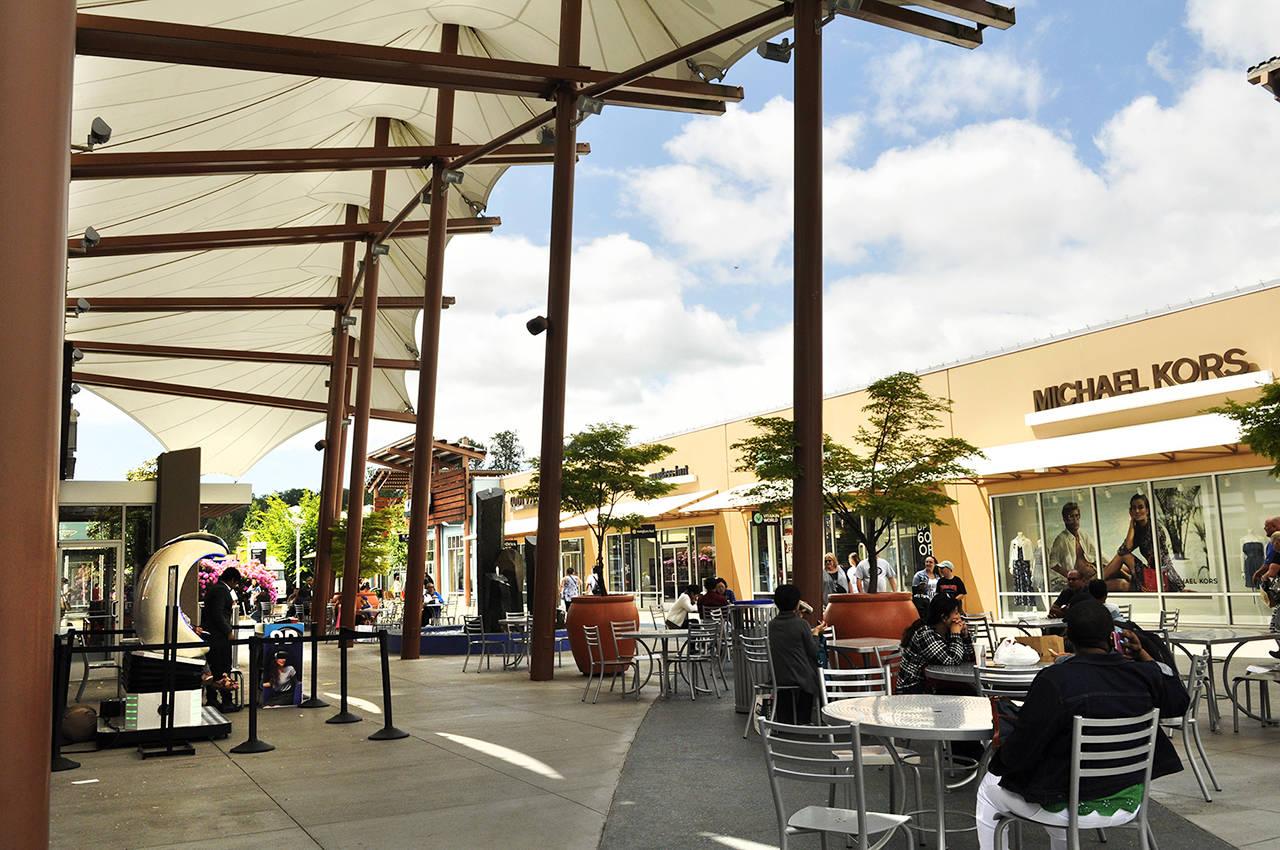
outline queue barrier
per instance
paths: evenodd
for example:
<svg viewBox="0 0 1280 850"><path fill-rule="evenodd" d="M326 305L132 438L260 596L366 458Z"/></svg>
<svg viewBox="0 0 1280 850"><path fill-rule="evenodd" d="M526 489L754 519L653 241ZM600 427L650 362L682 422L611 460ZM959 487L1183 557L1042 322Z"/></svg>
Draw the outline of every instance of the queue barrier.
<svg viewBox="0 0 1280 850"><path fill-rule="evenodd" d="M71 628L54 640L54 672L53 719L51 739L51 769L55 771L79 768L80 764L62 756L61 720L66 711L72 660L76 654L152 651L172 654L181 649L209 647L205 642L128 643L91 646L76 646L78 630ZM299 703L302 708L319 708L329 706L317 693L318 644L339 641L341 711L326 723L352 723L363 719L348 710L348 680L347 651L357 634L354 630L342 628L337 633L270 637L255 635L230 641L231 646L247 645L250 649L250 681L255 687L261 678L260 664L263 644L311 644L310 697ZM368 740L396 740L408 737L408 733L393 726L387 631L381 628L377 633L380 656L384 723L380 729L368 736ZM239 754L268 752L276 748L259 738L257 732L258 699L249 698L248 736L244 742L232 748L231 752ZM164 743L169 754L180 754L173 750L171 724L162 724ZM97 630L96 635L130 635L133 629ZM161 708L172 716L173 694L171 690L166 693L165 706ZM237 630L255 629L255 626L236 625Z"/></svg>

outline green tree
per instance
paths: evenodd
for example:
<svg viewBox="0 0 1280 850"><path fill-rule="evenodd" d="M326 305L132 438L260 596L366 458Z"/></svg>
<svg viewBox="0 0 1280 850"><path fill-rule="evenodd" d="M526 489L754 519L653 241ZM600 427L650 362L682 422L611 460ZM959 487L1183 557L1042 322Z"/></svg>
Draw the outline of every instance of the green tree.
<svg viewBox="0 0 1280 850"><path fill-rule="evenodd" d="M956 502L943 491L943 483L974 474L964 461L983 456L977 447L962 439L934 434L942 428L941 415L951 412L951 400L932 397L923 390L919 376L903 371L871 383L863 410L868 419L854 434L850 446L841 445L823 434L823 499L826 509L841 519L869 554L870 592L878 590L876 558L882 549L880 538L897 520L913 525L940 524L939 511ZM793 480L801 471L796 458L797 441L792 421L779 417L756 417L749 421L761 432L731 445L740 455L739 471L753 472L762 483L751 491L768 507L784 507L790 504Z"/></svg>
<svg viewBox="0 0 1280 850"><path fill-rule="evenodd" d="M1253 402L1240 403L1228 398L1224 405L1211 408L1203 412L1222 414L1235 421L1241 432L1241 441L1247 444L1253 453L1274 462L1269 474L1280 479L1280 382L1273 382L1263 387L1261 396Z"/></svg>
<svg viewBox="0 0 1280 850"><path fill-rule="evenodd" d="M154 480L158 478L158 458L154 457L131 469L126 472L125 477L127 481L137 481Z"/></svg>
<svg viewBox="0 0 1280 850"><path fill-rule="evenodd" d="M394 568L404 569L403 554L400 563L396 564L396 553L404 548L397 536L408 529L402 502L396 501L381 509L375 510L364 516L361 525L361 544L359 577L363 578L386 573ZM334 524L332 532L332 565L335 575L341 575L344 568L347 527L345 514Z"/></svg>
<svg viewBox="0 0 1280 850"><path fill-rule="evenodd" d="M514 430L503 430L492 435L489 442L489 448L486 460L486 469L518 471L524 466L525 451L519 441L517 434Z"/></svg>
<svg viewBox="0 0 1280 850"><path fill-rule="evenodd" d="M642 469L663 459L673 451L672 447L658 443L630 445L630 435L634 426L600 422L570 436L565 446L561 470L561 508L583 516L596 542L597 564L601 580L597 585L597 593L607 593L603 555L605 537L610 531L633 527L644 519L638 514L615 515L617 505L625 498L644 500L658 497L672 490L675 486L645 475ZM531 460L535 471L528 486L514 491L519 497L536 500L539 494L541 459Z"/></svg>
<svg viewBox="0 0 1280 850"><path fill-rule="evenodd" d="M255 499L244 522L243 531L249 532L254 540L267 542L268 555L276 555L285 566L286 579L292 584L296 569L295 556L295 529L300 524L300 555L313 551L316 545L320 495L308 490L290 490ZM303 572L310 574L313 562L303 559ZM290 504L290 499L296 500L295 504Z"/></svg>

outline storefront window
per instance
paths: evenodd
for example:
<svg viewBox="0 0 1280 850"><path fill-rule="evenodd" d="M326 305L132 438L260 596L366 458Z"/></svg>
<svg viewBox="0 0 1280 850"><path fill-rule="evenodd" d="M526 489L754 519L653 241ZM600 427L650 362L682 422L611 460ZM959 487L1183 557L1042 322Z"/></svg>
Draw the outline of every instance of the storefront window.
<svg viewBox="0 0 1280 850"><path fill-rule="evenodd" d="M1038 501L1034 494L993 498L998 590L1008 610L1016 612L1040 610L1045 583Z"/></svg>
<svg viewBox="0 0 1280 850"><path fill-rule="evenodd" d="M449 574L447 578L448 586L452 587L454 592L460 594L464 593L464 580L465 576L463 542L461 533L445 533L445 564Z"/></svg>
<svg viewBox="0 0 1280 850"><path fill-rule="evenodd" d="M700 584L704 578L717 576L716 563L716 551L714 535L714 528L710 526L700 526L693 529L694 535L694 548L696 553L697 571L697 580Z"/></svg>
<svg viewBox="0 0 1280 850"><path fill-rule="evenodd" d="M1219 526L1212 479L1207 476L1156 481L1152 485L1157 524L1165 531L1170 551L1170 563L1161 576L1165 592L1218 592L1224 588L1221 543L1218 538Z"/></svg>
<svg viewBox="0 0 1280 850"><path fill-rule="evenodd" d="M1167 535L1161 527L1155 524L1148 485L1144 482L1093 487L1097 514L1102 578L1107 580L1112 593L1155 592L1158 588L1158 575L1161 564L1171 565ZM1120 548L1128 540L1134 550L1118 557Z"/></svg>
<svg viewBox="0 0 1280 850"><path fill-rule="evenodd" d="M584 557L584 538L570 538L560 540L560 546L561 576L565 575L568 568L572 567L585 588Z"/></svg>
<svg viewBox="0 0 1280 850"><path fill-rule="evenodd" d="M122 540L122 509L120 505L102 506L72 506L59 506L59 540Z"/></svg>
<svg viewBox="0 0 1280 850"><path fill-rule="evenodd" d="M1045 534L1043 550L1047 552L1047 568L1045 572L1049 592L1056 596L1066 585L1066 575L1072 570L1079 570L1085 577L1096 578L1101 567L1092 492L1087 488L1048 491L1040 495Z"/></svg>
<svg viewBox="0 0 1280 850"><path fill-rule="evenodd" d="M1280 483L1264 470L1230 473L1216 476L1218 502L1220 506L1222 534L1226 556L1224 571L1227 591L1247 592L1255 588L1251 577L1263 563L1266 540L1262 533L1265 519L1280 514ZM1256 606L1261 619L1233 620L1237 622L1265 622L1268 614L1260 603ZM1241 612L1252 611L1251 603L1242 603Z"/></svg>

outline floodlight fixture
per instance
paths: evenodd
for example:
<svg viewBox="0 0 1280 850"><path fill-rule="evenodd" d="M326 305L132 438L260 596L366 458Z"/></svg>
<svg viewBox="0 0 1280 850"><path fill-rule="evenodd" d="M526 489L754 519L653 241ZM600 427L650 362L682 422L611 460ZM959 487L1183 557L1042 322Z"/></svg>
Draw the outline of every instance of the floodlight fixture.
<svg viewBox="0 0 1280 850"><path fill-rule="evenodd" d="M77 317L83 313L89 312L92 309L89 301L82 297L78 297L74 309L74 315Z"/></svg>
<svg viewBox="0 0 1280 850"><path fill-rule="evenodd" d="M110 140L112 133L112 129L102 117L96 117L92 120L90 131L85 145L71 145L72 149L78 151L92 151L96 145L104 144Z"/></svg>
<svg viewBox="0 0 1280 850"><path fill-rule="evenodd" d="M371 247L371 252L373 256L385 256L389 254L390 246L388 243L383 243L379 242L373 244Z"/></svg>
<svg viewBox="0 0 1280 850"><path fill-rule="evenodd" d="M722 81L727 73L727 69L708 63L701 63L697 62L693 59L686 59L686 65L690 71L700 78L703 82Z"/></svg>
<svg viewBox="0 0 1280 850"><path fill-rule="evenodd" d="M93 226L88 226L84 231L81 242L81 248L83 253L87 253L91 249L95 247L100 243L101 239L100 235Z"/></svg>
<svg viewBox="0 0 1280 850"><path fill-rule="evenodd" d="M540 315L529 320L526 324L526 328L530 334L536 336L547 330L549 326L549 320L544 316Z"/></svg>
<svg viewBox="0 0 1280 850"><path fill-rule="evenodd" d="M768 42L761 43L757 48L757 53L762 57L768 60L784 63L789 63L789 62L794 45L785 36L780 43Z"/></svg>
<svg viewBox="0 0 1280 850"><path fill-rule="evenodd" d="M555 143L555 132L553 127L549 126L541 126L538 131L538 144L547 147L552 147Z"/></svg>
<svg viewBox="0 0 1280 850"><path fill-rule="evenodd" d="M459 169L442 169L441 174L442 182L447 185L457 185L462 183L465 175L463 171Z"/></svg>
<svg viewBox="0 0 1280 850"><path fill-rule="evenodd" d="M327 441L324 439L319 439L314 445L315 451L323 451L327 446Z"/></svg>
<svg viewBox="0 0 1280 850"><path fill-rule="evenodd" d="M356 317L349 315L341 317L341 325L344 327L350 327L356 325Z"/></svg>
<svg viewBox="0 0 1280 850"><path fill-rule="evenodd" d="M82 350L73 347L71 353L71 357L73 361L78 363L83 360L84 356L84 352Z"/></svg>
<svg viewBox="0 0 1280 850"><path fill-rule="evenodd" d="M580 95L577 100L577 108L580 113L584 115L600 115L605 104L602 99L585 95Z"/></svg>
<svg viewBox="0 0 1280 850"><path fill-rule="evenodd" d="M851 14L858 12L862 5L862 0L833 0L832 5L833 11Z"/></svg>
<svg viewBox="0 0 1280 850"><path fill-rule="evenodd" d="M77 394L81 391L81 387L78 384L72 383L70 386L70 392L73 396Z"/></svg>

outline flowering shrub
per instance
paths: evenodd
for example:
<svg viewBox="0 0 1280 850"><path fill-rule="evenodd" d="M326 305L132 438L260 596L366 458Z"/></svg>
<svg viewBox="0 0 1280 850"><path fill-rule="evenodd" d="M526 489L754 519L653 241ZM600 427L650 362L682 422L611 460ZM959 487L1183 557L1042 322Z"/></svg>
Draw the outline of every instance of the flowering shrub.
<svg viewBox="0 0 1280 850"><path fill-rule="evenodd" d="M275 576L255 560L245 564L240 563L233 558L206 558L199 562L198 584L202 599L206 588L217 581L226 568L234 566L240 573L245 586L261 589L267 592L272 602L276 601ZM256 589L250 595L256 597Z"/></svg>

